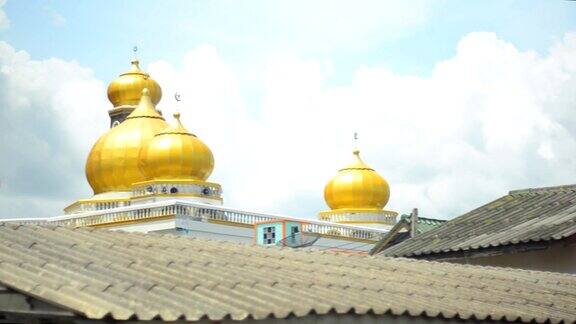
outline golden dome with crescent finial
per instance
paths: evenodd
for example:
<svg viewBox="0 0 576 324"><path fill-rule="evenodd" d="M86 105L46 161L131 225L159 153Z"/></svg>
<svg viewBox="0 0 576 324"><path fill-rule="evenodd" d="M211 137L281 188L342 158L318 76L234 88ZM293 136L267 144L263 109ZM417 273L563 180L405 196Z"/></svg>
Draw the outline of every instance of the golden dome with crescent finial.
<svg viewBox="0 0 576 324"><path fill-rule="evenodd" d="M155 106L159 102L162 96L162 92L158 83L150 77L147 73L140 69L138 60L133 60L131 63L131 68L126 72L120 75L109 84L107 92L110 101L114 107L129 105L133 106L139 103L142 91L146 87L148 90L151 101Z"/></svg>
<svg viewBox="0 0 576 324"><path fill-rule="evenodd" d="M162 131L168 126L164 119L156 110L149 90L145 87L141 92L141 97L137 106L123 123L111 129L100 138L93 147L88 156L85 170L88 181L96 194L114 191L129 191L132 184L138 182L146 180L146 176L140 168L140 151L149 144L156 134Z"/></svg>
<svg viewBox="0 0 576 324"><path fill-rule="evenodd" d="M199 180L202 181L207 180L214 168L214 160L213 155L209 147L183 126L180 120L180 113L175 113L174 117L176 121L175 125L168 127L155 135L147 147L141 151L141 167L149 179Z"/></svg>
<svg viewBox="0 0 576 324"><path fill-rule="evenodd" d="M338 171L337 175L326 185L324 191L325 201L332 210L345 209L355 209L366 210L371 209L378 210L382 210L389 200L390 194L389 183L373 169L363 162L359 155L359 150L353 152L354 158L352 162Z"/></svg>

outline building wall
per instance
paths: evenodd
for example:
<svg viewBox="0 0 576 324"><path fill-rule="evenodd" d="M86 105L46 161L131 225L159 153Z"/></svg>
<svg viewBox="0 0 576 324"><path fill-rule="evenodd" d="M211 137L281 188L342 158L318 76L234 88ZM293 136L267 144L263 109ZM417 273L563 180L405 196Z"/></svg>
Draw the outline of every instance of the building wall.
<svg viewBox="0 0 576 324"><path fill-rule="evenodd" d="M267 245L274 245L284 237L283 228L284 224L281 222L272 222L268 223L265 223L256 225L256 241L258 245L265 245L264 239L263 237L267 228L272 227L274 231L275 235L275 238L273 243Z"/></svg>
<svg viewBox="0 0 576 324"><path fill-rule="evenodd" d="M492 256L447 260L447 261L457 263L490 266L519 268L531 270L548 271L576 274L576 244L564 245L566 244L557 244L543 250L537 250L525 252Z"/></svg>
<svg viewBox="0 0 576 324"><path fill-rule="evenodd" d="M249 244L255 244L254 227L245 227L235 226L219 223L212 223L192 220L177 217L175 224L176 228L173 233L177 235L185 235L216 240L221 240ZM368 252L373 246L375 242L368 242L348 240L325 237L321 237L311 246L305 249L326 250L336 250L344 252ZM160 231L165 234L168 231Z"/></svg>
<svg viewBox="0 0 576 324"><path fill-rule="evenodd" d="M222 224L197 221L176 218L176 234L215 240L220 240L248 244L254 244L254 227L244 227L224 225Z"/></svg>
<svg viewBox="0 0 576 324"><path fill-rule="evenodd" d="M119 230L129 232L139 232L143 233L163 231L169 230L175 228L175 221L174 217L169 219L166 219L154 221L155 220L135 223L119 224L114 224L109 227L109 229L114 230Z"/></svg>
<svg viewBox="0 0 576 324"><path fill-rule="evenodd" d="M285 232L286 237L290 236L292 233L291 229L294 227L298 228L298 232L301 232L301 223L298 222L286 221L286 234Z"/></svg>

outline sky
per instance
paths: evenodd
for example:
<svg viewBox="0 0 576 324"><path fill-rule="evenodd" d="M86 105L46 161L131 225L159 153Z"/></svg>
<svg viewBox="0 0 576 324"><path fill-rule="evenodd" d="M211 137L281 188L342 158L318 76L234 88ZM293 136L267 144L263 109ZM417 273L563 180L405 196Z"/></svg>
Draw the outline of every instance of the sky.
<svg viewBox="0 0 576 324"><path fill-rule="evenodd" d="M158 107L168 116L179 109L184 124L213 150L216 166L210 180L222 184L225 206L314 219L326 206L323 197L323 186L352 158L352 151L357 145L364 160L390 182L391 198L386 208L404 213L418 207L421 216L450 219L516 189L576 183L576 2L563 0L385 1L62 1L0 1L0 217L33 217L61 215L64 207L76 200L92 196L83 168L90 148L109 127L106 87L111 80L128 69L135 45L142 66L162 87L164 96ZM172 95L180 92L182 101L177 104ZM360 140L352 140L356 131Z"/></svg>

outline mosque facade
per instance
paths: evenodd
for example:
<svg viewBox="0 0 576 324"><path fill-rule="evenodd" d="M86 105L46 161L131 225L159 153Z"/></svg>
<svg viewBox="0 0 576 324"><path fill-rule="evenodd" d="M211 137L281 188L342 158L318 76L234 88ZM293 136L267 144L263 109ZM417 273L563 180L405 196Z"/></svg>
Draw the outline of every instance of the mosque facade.
<svg viewBox="0 0 576 324"><path fill-rule="evenodd" d="M106 227L119 230L145 232L168 232L221 239L253 242L264 245L277 244L289 237L293 246L297 243L335 248L346 246L352 250L369 250L396 222L397 213L384 209L390 197L390 187L385 179L361 159L359 151L354 150L352 162L341 169L326 185L324 194L329 210L319 212L317 220L236 210L224 206L221 185L208 180L215 166L215 159L209 147L182 124L179 112L169 122L156 107L162 96L161 86L139 67L139 61L133 60L129 70L112 81L108 88L108 97L113 107L108 110L111 126L94 144L87 158L85 170L87 180L94 192L93 196L78 200L64 208L64 215L44 220L79 227Z"/></svg>

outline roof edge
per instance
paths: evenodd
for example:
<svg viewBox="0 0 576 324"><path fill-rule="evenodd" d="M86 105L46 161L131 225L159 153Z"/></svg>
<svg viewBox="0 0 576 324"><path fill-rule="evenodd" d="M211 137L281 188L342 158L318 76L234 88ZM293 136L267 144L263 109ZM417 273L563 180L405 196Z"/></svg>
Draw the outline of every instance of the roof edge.
<svg viewBox="0 0 576 324"><path fill-rule="evenodd" d="M509 191L508 195L517 195L533 193L551 192L564 191L573 190L571 191L576 191L576 183L571 185L550 186L548 187L530 188L514 190Z"/></svg>
<svg viewBox="0 0 576 324"><path fill-rule="evenodd" d="M471 258L500 255L508 253L518 253L527 252L533 250L547 249L552 245L576 235L576 231L571 233L567 233L557 237L551 237L540 239L533 239L517 242L510 242L465 248L438 250L430 250L418 251L418 253L401 253L397 254L393 253L387 254L385 249L379 254L385 257L408 258L430 260L440 260L455 259L469 257Z"/></svg>

